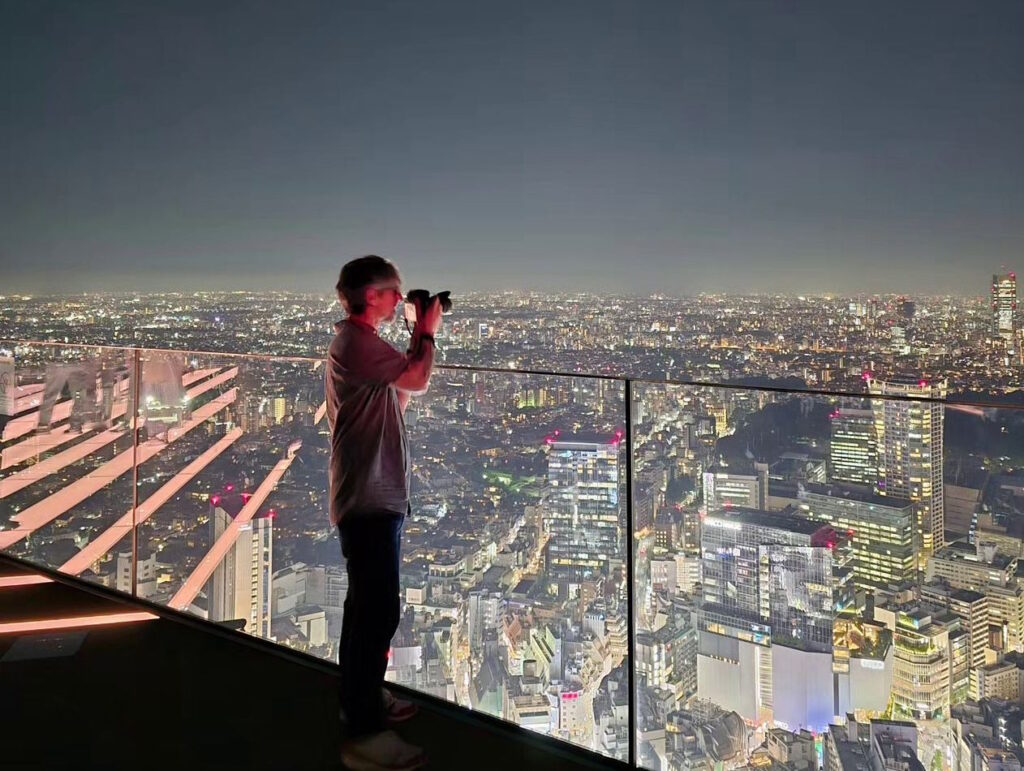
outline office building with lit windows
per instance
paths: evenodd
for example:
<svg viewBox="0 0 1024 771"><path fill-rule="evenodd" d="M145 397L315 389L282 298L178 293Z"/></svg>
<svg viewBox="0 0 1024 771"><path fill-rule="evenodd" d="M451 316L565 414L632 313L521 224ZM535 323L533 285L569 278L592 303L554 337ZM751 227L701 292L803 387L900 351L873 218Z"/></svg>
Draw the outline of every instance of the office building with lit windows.
<svg viewBox="0 0 1024 771"><path fill-rule="evenodd" d="M207 585L208 615L212 621L245 620L245 632L261 637L269 637L271 628L272 590L273 512L262 512L240 526L237 538L213 573ZM211 497L210 533L213 544L222 536L245 504L245 496L237 494Z"/></svg>
<svg viewBox="0 0 1024 771"><path fill-rule="evenodd" d="M918 566L923 569L929 555L944 545L944 492L943 447L944 404L923 399L943 400L947 392L946 380L932 381L922 378L897 377L886 380L868 377L868 390L873 395L898 398L878 398L872 400L879 457L877 488L879 495L909 500L914 503L919 542Z"/></svg>
<svg viewBox="0 0 1024 771"><path fill-rule="evenodd" d="M960 619L961 624L968 636L970 680L966 694L953 693L953 702L962 701L964 697L976 700L979 696L979 675L986 662L986 653L989 649L989 639L991 619L989 598L980 592L967 589L959 589L942 582L930 582L921 586L921 595L922 599L935 605L946 608Z"/></svg>
<svg viewBox="0 0 1024 771"><path fill-rule="evenodd" d="M992 276L991 299L993 336L1004 342L1011 350L1015 350L1017 342L1017 280L1016 273L1010 272L1005 274L996 274Z"/></svg>
<svg viewBox="0 0 1024 771"><path fill-rule="evenodd" d="M546 496L542 517L543 530L547 538L546 555L548 577L562 582L575 583L607 575L610 563L622 553L623 519L619 499L620 435L602 441L548 440L548 471Z"/></svg>
<svg viewBox="0 0 1024 771"><path fill-rule="evenodd" d="M874 413L867 409L837 408L830 416L830 437L828 474L831 481L870 485L874 485L877 480L878 452Z"/></svg>
<svg viewBox="0 0 1024 771"><path fill-rule="evenodd" d="M846 536L850 544L853 581L857 586L867 588L883 588L914 580L917 574L914 544L914 506L910 501L876 494L872 488L852 485L804 485L798 492L799 510L809 518L828 523L838 532Z"/></svg>
<svg viewBox="0 0 1024 771"><path fill-rule="evenodd" d="M735 506L757 509L765 509L768 492L769 470L767 465L755 463L739 468L712 467L703 474L703 500L702 509L705 514L724 507Z"/></svg>
<svg viewBox="0 0 1024 771"><path fill-rule="evenodd" d="M988 600L990 625L999 631L998 640L994 647L998 649L1024 651L1024 587L1017 575L1019 559L998 553L994 548L980 548L976 550L968 544L955 543L938 551L928 562L926 576L929 582L938 581L946 583L955 588L973 590L985 595Z"/></svg>

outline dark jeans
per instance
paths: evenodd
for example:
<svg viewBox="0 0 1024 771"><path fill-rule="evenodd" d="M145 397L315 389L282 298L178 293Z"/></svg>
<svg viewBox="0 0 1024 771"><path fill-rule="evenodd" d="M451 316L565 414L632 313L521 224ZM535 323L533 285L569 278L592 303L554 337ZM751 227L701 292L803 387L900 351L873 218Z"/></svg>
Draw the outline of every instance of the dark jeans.
<svg viewBox="0 0 1024 771"><path fill-rule="evenodd" d="M349 511L338 526L342 552L345 559L348 579L339 652L339 663L341 670L340 701L347 718L349 734L355 736L383 730L384 725L382 691L391 641L400 619L399 556L403 516L387 512L354 513Z"/></svg>

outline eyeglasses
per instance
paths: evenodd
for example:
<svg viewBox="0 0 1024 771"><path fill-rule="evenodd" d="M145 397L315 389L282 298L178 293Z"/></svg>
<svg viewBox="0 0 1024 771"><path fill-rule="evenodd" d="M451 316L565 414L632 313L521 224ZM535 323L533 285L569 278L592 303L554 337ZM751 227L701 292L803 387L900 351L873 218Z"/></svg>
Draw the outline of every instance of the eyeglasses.
<svg viewBox="0 0 1024 771"><path fill-rule="evenodd" d="M373 284L368 287L378 292L391 291L397 293L400 297L402 294L400 284L392 282L380 284Z"/></svg>

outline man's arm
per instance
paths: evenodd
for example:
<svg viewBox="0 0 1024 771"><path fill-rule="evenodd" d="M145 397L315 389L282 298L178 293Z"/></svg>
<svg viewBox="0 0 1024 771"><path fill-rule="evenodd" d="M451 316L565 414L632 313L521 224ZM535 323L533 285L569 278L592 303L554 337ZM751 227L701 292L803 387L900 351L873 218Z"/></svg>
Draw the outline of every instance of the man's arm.
<svg viewBox="0 0 1024 771"><path fill-rule="evenodd" d="M412 392L398 389L396 387L399 406L403 416L411 399ZM406 354L407 358L412 356L414 349L412 342L410 339L410 344Z"/></svg>
<svg viewBox="0 0 1024 771"><path fill-rule="evenodd" d="M435 347L434 336L441 326L441 310L439 298L435 297L418 319L414 328L405 370L393 383L399 392L399 403L403 411L408 403L409 396L414 393L422 393L427 389L434 362Z"/></svg>
<svg viewBox="0 0 1024 771"><path fill-rule="evenodd" d="M427 389L433 368L435 348L432 336L423 337L417 329L414 333L412 340L406 368L394 383L399 392L400 404L403 410L408 402L409 396L413 393L422 393Z"/></svg>

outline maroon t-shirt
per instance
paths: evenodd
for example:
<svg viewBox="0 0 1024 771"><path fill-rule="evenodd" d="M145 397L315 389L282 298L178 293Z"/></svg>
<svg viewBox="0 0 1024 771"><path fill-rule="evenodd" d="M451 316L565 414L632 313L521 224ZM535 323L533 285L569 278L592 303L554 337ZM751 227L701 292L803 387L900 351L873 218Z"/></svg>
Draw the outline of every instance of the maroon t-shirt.
<svg viewBox="0 0 1024 771"><path fill-rule="evenodd" d="M335 326L336 334L328 350L325 377L327 416L331 434L331 451L329 467L329 510L332 526L351 513L388 512L405 515L409 506L410 465L404 420L394 383L407 367L407 356L380 338L371 327L344 319Z"/></svg>

